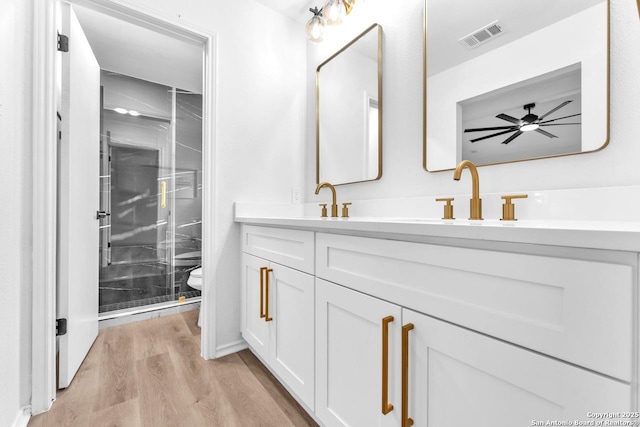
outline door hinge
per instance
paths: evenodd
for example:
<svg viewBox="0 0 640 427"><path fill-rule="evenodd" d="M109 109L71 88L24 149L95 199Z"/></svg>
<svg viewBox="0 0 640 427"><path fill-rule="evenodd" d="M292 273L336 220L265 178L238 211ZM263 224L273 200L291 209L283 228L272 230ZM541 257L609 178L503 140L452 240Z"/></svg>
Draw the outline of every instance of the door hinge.
<svg viewBox="0 0 640 427"><path fill-rule="evenodd" d="M66 334L67 332L67 319L65 318L59 318L61 319L56 319L56 336L61 336Z"/></svg>
<svg viewBox="0 0 640 427"><path fill-rule="evenodd" d="M57 50L63 52L68 52L69 48L69 40L68 36L58 33L57 40Z"/></svg>

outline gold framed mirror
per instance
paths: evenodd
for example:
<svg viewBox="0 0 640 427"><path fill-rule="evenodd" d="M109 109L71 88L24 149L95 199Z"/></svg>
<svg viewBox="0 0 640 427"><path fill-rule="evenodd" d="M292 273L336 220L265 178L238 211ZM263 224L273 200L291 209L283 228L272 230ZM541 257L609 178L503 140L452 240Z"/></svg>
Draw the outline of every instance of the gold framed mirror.
<svg viewBox="0 0 640 427"><path fill-rule="evenodd" d="M424 58L423 165L425 170L431 172L453 169L461 161L467 159L480 166L595 152L607 147L609 139L609 0L541 0L534 5L524 0L489 0L481 2L471 2L464 0L424 0Z"/></svg>
<svg viewBox="0 0 640 427"><path fill-rule="evenodd" d="M382 28L379 24L373 24L317 67L316 74L316 183L328 181L335 185L339 185L380 179L382 174Z"/></svg>

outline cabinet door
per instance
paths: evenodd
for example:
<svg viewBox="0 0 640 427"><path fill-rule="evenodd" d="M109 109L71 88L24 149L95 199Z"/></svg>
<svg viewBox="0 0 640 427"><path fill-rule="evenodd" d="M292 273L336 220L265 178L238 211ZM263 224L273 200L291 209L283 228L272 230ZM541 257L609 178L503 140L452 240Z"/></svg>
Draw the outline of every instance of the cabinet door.
<svg viewBox="0 0 640 427"><path fill-rule="evenodd" d="M403 309L403 324L413 323L414 327L409 333L409 415L417 426L442 427L474 426L479 427L503 427L545 425L546 421L590 421L587 412L607 412L629 410L631 402L630 386L595 373L432 318L409 310Z"/></svg>
<svg viewBox="0 0 640 427"><path fill-rule="evenodd" d="M400 419L400 348L401 310L398 306L316 278L316 399L315 414L327 426L398 426ZM391 315L395 319L388 325L388 400L394 407L386 416L382 412L383 381L382 376L383 351L382 338L382 319Z"/></svg>
<svg viewBox="0 0 640 427"><path fill-rule="evenodd" d="M273 320L269 322L270 334L269 350L270 348L269 363L270 367L280 378L311 410L314 406L314 281L312 276L271 262L272 271L269 276L269 315Z"/></svg>
<svg viewBox="0 0 640 427"><path fill-rule="evenodd" d="M269 355L269 325L261 315L264 308L260 306L264 298L263 283L264 273L261 272L261 268L268 268L269 262L260 258L244 253L243 258L242 285L241 296L241 326L242 336L257 354L261 356L263 360L267 360Z"/></svg>

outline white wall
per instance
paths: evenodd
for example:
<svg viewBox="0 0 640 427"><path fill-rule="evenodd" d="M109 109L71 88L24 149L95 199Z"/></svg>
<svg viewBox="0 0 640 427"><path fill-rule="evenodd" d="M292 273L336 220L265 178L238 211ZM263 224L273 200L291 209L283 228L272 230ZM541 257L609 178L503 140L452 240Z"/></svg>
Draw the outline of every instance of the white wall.
<svg viewBox="0 0 640 427"><path fill-rule="evenodd" d="M23 407L29 404L31 385L31 252L31 193L29 189L31 185L31 91L31 2L22 0L5 0L0 15L0 39L4 40L0 48L0 154L0 181L3 185L2 200L0 207L0 293L4 296L0 312L0 426L11 426L19 416Z"/></svg>
<svg viewBox="0 0 640 427"><path fill-rule="evenodd" d="M602 151L588 154L486 167L480 168L481 192L504 193L524 191L632 185L640 183L640 169L636 166L640 155L640 120L636 119L640 111L640 87L637 77L640 73L640 29L637 6L633 0L611 0L611 60L610 145ZM470 180L464 176L460 183L452 180L452 171L428 173L422 169L422 26L422 0L410 0L401 8L393 8L372 18L384 27L383 88L384 92L383 121L383 175L381 180L338 187L338 201L350 201L470 193ZM314 69L329 53L326 46L310 46L307 67L308 110L306 147L305 200L310 203L326 199L326 194L314 196L314 120L313 111ZM370 0L365 3L367 7L377 5L381 0ZM353 216L358 214L358 206L356 202L352 207ZM343 25L350 25L347 20Z"/></svg>

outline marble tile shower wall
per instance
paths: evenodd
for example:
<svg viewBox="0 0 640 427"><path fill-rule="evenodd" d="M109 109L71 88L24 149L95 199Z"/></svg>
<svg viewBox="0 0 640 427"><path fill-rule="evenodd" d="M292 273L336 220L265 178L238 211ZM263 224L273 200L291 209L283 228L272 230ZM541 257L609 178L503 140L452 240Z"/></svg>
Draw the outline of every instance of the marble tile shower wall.
<svg viewBox="0 0 640 427"><path fill-rule="evenodd" d="M109 150L109 167L101 175L110 177L102 200L110 205L109 232L105 234L110 246L100 245L109 255L103 259L100 275L100 313L175 300L182 296L189 298L199 296L200 292L188 287L187 282L190 271L201 265L202 207L202 99L200 95L104 71L102 81L104 96L103 137L108 141L103 150ZM166 205L161 204L162 181L167 185ZM116 113L116 108L136 112L140 115ZM175 259L170 258L172 245L175 249Z"/></svg>

